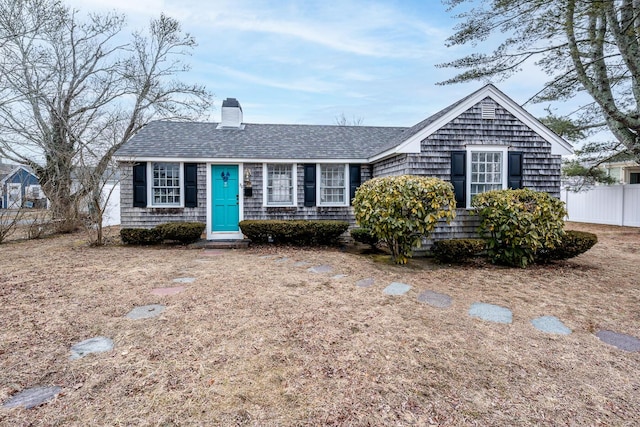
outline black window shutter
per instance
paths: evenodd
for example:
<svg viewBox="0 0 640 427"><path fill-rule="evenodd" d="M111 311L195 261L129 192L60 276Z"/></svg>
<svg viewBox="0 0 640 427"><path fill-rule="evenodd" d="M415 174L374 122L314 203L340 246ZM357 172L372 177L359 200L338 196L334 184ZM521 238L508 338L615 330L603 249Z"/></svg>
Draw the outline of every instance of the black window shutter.
<svg viewBox="0 0 640 427"><path fill-rule="evenodd" d="M451 151L451 182L454 188L456 204L458 208L466 206L466 151Z"/></svg>
<svg viewBox="0 0 640 427"><path fill-rule="evenodd" d="M522 180L522 164L523 152L508 152L508 188L513 189L518 189L523 188Z"/></svg>
<svg viewBox="0 0 640 427"><path fill-rule="evenodd" d="M355 197L355 193L357 189L361 184L361 164L349 164L349 174L350 186L349 199L351 204L354 197Z"/></svg>
<svg viewBox="0 0 640 427"><path fill-rule="evenodd" d="M315 206L316 202L316 164L304 164L304 206L308 207Z"/></svg>
<svg viewBox="0 0 640 427"><path fill-rule="evenodd" d="M146 187L147 169L147 163L145 162L134 164L133 169L133 207L147 207L147 191Z"/></svg>
<svg viewBox="0 0 640 427"><path fill-rule="evenodd" d="M185 207L197 207L197 164L193 163L184 163L184 175Z"/></svg>

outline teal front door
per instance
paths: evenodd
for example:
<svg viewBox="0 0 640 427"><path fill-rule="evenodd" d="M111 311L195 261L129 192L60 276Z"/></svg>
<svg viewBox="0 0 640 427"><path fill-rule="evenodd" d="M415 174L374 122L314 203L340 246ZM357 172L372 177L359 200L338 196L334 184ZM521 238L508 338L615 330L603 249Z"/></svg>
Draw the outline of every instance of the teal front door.
<svg viewBox="0 0 640 427"><path fill-rule="evenodd" d="M239 200L238 165L211 165L212 189L212 232L231 232L239 230Z"/></svg>

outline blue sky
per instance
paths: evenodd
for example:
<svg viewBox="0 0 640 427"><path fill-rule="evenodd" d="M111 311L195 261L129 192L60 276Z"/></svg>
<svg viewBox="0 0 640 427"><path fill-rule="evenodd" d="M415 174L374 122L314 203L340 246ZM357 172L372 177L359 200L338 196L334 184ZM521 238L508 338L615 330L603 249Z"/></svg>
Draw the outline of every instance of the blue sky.
<svg viewBox="0 0 640 427"><path fill-rule="evenodd" d="M453 74L453 70L435 68L436 64L457 58L469 52L471 47L446 48L445 39L452 34L456 21L438 0L396 1L234 0L68 0L67 4L84 12L115 10L125 13L132 30L141 28L162 12L179 20L184 30L195 36L198 46L189 61L193 69L183 79L206 85L215 95L215 107L210 116L211 121L219 121L221 101L228 97L236 97L243 107L245 123L282 123L335 124L337 116L362 119L362 124L374 126L411 126L482 86L481 82L442 87L435 84ZM532 67L505 82L496 82L496 86L520 104L542 88L546 77ZM545 105L526 105L527 110L538 116L544 115ZM475 49L489 49L482 44Z"/></svg>

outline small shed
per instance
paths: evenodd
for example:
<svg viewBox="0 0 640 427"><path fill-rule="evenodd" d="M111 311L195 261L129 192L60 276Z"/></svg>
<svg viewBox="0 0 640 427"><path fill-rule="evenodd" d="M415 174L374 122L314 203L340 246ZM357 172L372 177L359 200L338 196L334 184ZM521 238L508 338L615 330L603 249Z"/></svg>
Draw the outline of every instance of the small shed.
<svg viewBox="0 0 640 427"><path fill-rule="evenodd" d="M42 190L41 186L37 177L31 169L23 165L7 165L5 164L4 172L0 168L0 209L7 209L32 208L46 208L46 199ZM5 167L11 166L11 169Z"/></svg>

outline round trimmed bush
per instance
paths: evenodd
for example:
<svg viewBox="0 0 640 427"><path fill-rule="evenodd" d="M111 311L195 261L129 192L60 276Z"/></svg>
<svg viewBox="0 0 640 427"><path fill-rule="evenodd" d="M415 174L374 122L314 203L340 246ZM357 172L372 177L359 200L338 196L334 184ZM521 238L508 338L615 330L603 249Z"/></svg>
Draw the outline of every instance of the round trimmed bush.
<svg viewBox="0 0 640 427"><path fill-rule="evenodd" d="M411 255L413 247L420 247L422 239L432 232L440 220L446 220L448 224L455 217L455 198L452 185L440 179L409 175L374 178L363 183L356 192L353 204L356 221L361 227L370 229L372 234L385 243L391 252L394 263L405 264Z"/></svg>
<svg viewBox="0 0 640 427"><path fill-rule="evenodd" d="M569 259L579 255L587 251L596 244L598 240L596 235L592 233L570 230L562 236L561 243L552 249L543 248L536 253L536 261L542 263L547 263L552 261Z"/></svg>
<svg viewBox="0 0 640 427"><path fill-rule="evenodd" d="M517 190L495 190L477 195L472 199L472 204L481 220L479 231L482 237L487 237L487 253L492 262L514 266L524 267L535 261L536 252L544 248L551 250L561 244L566 213L564 202L544 192L538 192L528 189Z"/></svg>

